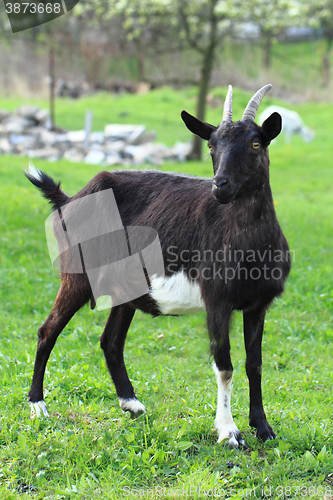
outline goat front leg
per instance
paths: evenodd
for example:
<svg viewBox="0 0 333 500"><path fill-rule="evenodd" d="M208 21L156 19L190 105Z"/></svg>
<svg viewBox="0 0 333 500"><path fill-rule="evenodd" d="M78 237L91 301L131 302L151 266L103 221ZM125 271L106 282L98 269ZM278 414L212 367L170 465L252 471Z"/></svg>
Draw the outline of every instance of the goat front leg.
<svg viewBox="0 0 333 500"><path fill-rule="evenodd" d="M246 352L246 372L249 380L250 402L249 424L257 429L257 436L264 441L277 438L268 422L263 408L261 383L262 371L262 340L264 325L264 321L266 308L248 311L243 313L244 331L244 336Z"/></svg>
<svg viewBox="0 0 333 500"><path fill-rule="evenodd" d="M123 352L127 333L135 312L135 310L127 304L123 304L112 308L104 331L100 339L101 348L103 349L107 365L116 389L120 406L122 410L130 412L132 419L145 412L145 406L136 398L134 390L128 376L124 361Z"/></svg>
<svg viewBox="0 0 333 500"><path fill-rule="evenodd" d="M231 393L233 374L233 368L230 355L229 328L230 316L231 312L228 310L220 311L207 311L207 318L208 328L211 339L211 349L214 357L213 368L216 376L218 389L217 402L217 410L214 424L218 434L218 444L227 439L229 446L236 449L240 445L246 449L245 441L242 438L239 430L234 422L231 412Z"/></svg>

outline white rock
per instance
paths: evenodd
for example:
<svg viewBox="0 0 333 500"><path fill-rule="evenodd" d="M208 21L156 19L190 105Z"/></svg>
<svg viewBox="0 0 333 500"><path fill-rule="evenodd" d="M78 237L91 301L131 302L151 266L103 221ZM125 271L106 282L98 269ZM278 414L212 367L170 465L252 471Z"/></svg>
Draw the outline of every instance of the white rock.
<svg viewBox="0 0 333 500"><path fill-rule="evenodd" d="M40 133L39 139L41 143L46 144L52 145L56 143L57 134L51 131L44 129L42 129Z"/></svg>
<svg viewBox="0 0 333 500"><path fill-rule="evenodd" d="M40 123L45 124L45 123L49 118L49 114L47 110L43 109L39 109L37 113L35 114L34 119L35 119Z"/></svg>
<svg viewBox="0 0 333 500"><path fill-rule="evenodd" d="M75 162L79 163L83 161L84 158L84 154L80 151L75 148L71 148L67 150L66 150L64 154L63 158L69 161Z"/></svg>
<svg viewBox="0 0 333 500"><path fill-rule="evenodd" d="M137 126L137 125L115 124L110 124L105 126L104 133L106 138L114 140L126 140L140 128L143 126L141 125Z"/></svg>
<svg viewBox="0 0 333 500"><path fill-rule="evenodd" d="M108 155L109 153L111 154L115 152L119 152L123 150L126 145L125 141L122 141L118 140L120 141L109 142L103 145L103 149Z"/></svg>
<svg viewBox="0 0 333 500"><path fill-rule="evenodd" d="M90 142L95 143L103 143L104 139L104 132L94 132L90 134Z"/></svg>
<svg viewBox="0 0 333 500"><path fill-rule="evenodd" d="M54 148L44 148L40 149L30 149L23 151L22 152L23 155L30 157L42 158L47 159L59 159L60 155L58 149Z"/></svg>
<svg viewBox="0 0 333 500"><path fill-rule="evenodd" d="M123 160L122 159L118 154L113 154L115 155L107 155L105 161L106 166L118 165L122 165L123 164Z"/></svg>
<svg viewBox="0 0 333 500"><path fill-rule="evenodd" d="M72 143L81 143L84 141L86 134L87 133L83 130L78 130L80 131L71 131L66 134L67 138L67 140L71 142Z"/></svg>
<svg viewBox="0 0 333 500"><path fill-rule="evenodd" d="M102 151L93 149L88 152L84 159L84 163L91 164L101 164L105 158L106 154Z"/></svg>
<svg viewBox="0 0 333 500"><path fill-rule="evenodd" d="M16 115L18 115L25 118L32 119L34 120L37 113L41 111L41 110L39 107L31 105L24 105L16 109Z"/></svg>
<svg viewBox="0 0 333 500"><path fill-rule="evenodd" d="M149 156L153 153L155 148L153 143L150 143L140 146L127 145L124 149L124 153L132 158L133 161L135 165L139 165L145 162Z"/></svg>
<svg viewBox="0 0 333 500"><path fill-rule="evenodd" d="M6 122L5 126L7 134L8 133L12 133L21 134L25 131L31 127L35 126L35 122L32 120L19 116L12 115Z"/></svg>
<svg viewBox="0 0 333 500"><path fill-rule="evenodd" d="M68 134L67 133L63 134L56 133L54 136L53 143L56 144L63 143L67 143L69 144L70 142L68 138Z"/></svg>
<svg viewBox="0 0 333 500"><path fill-rule="evenodd" d="M2 154L8 154L12 152L12 147L8 139L7 138L3 138L1 139L0 140L0 150Z"/></svg>
<svg viewBox="0 0 333 500"><path fill-rule="evenodd" d="M131 133L127 139L127 143L130 144L135 145L139 145L140 143L140 139L144 134L146 130L146 128L144 125L140 125Z"/></svg>

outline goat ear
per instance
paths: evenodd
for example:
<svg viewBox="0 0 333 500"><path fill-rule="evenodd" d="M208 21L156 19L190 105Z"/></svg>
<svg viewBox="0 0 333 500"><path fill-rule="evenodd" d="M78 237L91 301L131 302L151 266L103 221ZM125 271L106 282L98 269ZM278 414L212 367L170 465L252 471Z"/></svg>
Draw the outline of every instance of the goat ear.
<svg viewBox="0 0 333 500"><path fill-rule="evenodd" d="M210 139L211 134L215 131L217 127L213 126L196 118L185 111L182 111L181 116L185 124L189 130L203 139L208 140Z"/></svg>
<svg viewBox="0 0 333 500"><path fill-rule="evenodd" d="M282 119L279 113L275 112L274 112L263 122L262 127L262 131L265 136L268 140L269 142L275 138L281 132L282 126Z"/></svg>

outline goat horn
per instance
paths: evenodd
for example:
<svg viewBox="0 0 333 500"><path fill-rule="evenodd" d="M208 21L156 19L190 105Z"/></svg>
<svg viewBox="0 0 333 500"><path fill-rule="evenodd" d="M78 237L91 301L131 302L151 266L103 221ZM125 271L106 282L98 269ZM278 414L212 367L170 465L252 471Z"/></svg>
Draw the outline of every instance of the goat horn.
<svg viewBox="0 0 333 500"><path fill-rule="evenodd" d="M223 112L223 116L222 121L224 122L228 122L232 121L232 87L233 86L229 85L227 95L224 104Z"/></svg>
<svg viewBox="0 0 333 500"><path fill-rule="evenodd" d="M242 120L249 119L253 121L255 120L256 114L259 106L263 98L266 94L272 87L272 85L271 84L267 84L255 93L253 97L250 100L245 110L243 115Z"/></svg>

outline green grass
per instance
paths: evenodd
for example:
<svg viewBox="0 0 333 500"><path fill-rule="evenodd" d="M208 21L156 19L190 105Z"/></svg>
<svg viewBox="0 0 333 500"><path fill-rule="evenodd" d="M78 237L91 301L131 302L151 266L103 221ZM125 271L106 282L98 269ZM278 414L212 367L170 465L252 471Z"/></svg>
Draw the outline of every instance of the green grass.
<svg viewBox="0 0 333 500"><path fill-rule="evenodd" d="M271 182L279 220L295 256L285 293L271 308L267 316L263 346L263 395L268 419L278 436L276 441L260 443L248 425L248 385L244 368L245 358L242 335L241 315L235 314L231 336L234 383L232 409L235 421L249 446L249 451L231 450L216 443L216 433L213 429L216 404L216 384L211 365L205 315L152 319L138 312L130 329L125 350L127 366L138 396L148 409L147 414L134 421L121 411L98 342L107 318L107 311L95 312L86 307L76 315L60 336L48 363L44 387L50 418L30 420L26 399L32 375L38 328L48 315L60 282L49 263L44 232L44 222L49 213L49 206L21 173L27 161L18 157L0 157L0 269L1 283L0 320L2 329L0 355L0 498L5 499L93 499L141 498L151 488L150 498L205 498L203 490L214 489L226 499L245 498L245 490L255 488L256 498L273 498L322 498L329 487L333 490L332 386L333 292L332 288L333 256L333 201L331 140L333 106L308 103L297 108L318 134L312 143L305 144L297 137L287 146L282 138L270 147ZM73 129L80 127L85 108L94 107L96 130L123 110L130 109L128 121L141 122L157 129L160 139L170 143L190 137L179 118L179 109L194 109L193 90L174 92L169 89L162 89L146 96L95 96L79 101L58 101L59 123ZM98 167L64 162L50 163L35 161L36 165L62 181L65 192L73 195L98 171ZM212 170L208 155L203 162L167 165L163 168L209 176ZM235 89L235 117L240 117L249 95ZM218 124L222 112L211 109L207 120ZM216 89L214 94L223 96L224 89ZM129 489L139 489L134 496L129 496ZM15 107L20 103L12 100L8 105ZM274 100L265 98L267 105Z"/></svg>

